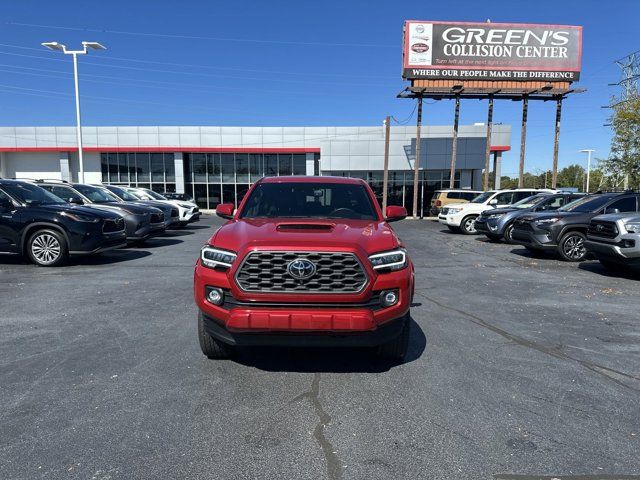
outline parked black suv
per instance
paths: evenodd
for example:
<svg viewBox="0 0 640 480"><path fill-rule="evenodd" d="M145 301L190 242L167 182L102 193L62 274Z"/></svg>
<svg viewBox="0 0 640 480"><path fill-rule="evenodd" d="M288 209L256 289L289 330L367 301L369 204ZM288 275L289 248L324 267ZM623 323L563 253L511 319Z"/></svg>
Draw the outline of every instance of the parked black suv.
<svg viewBox="0 0 640 480"><path fill-rule="evenodd" d="M51 193L29 182L0 179L0 253L25 255L34 263L41 266L57 266L63 264L70 255L91 254L127 245L124 218L117 213L80 206L70 205Z"/></svg>
<svg viewBox="0 0 640 480"><path fill-rule="evenodd" d="M164 213L157 208L121 201L104 189L90 185L82 184L72 184L61 181L53 181L37 180L37 185L45 189L61 199L73 204L89 205L93 208L97 208L118 213L124 217L128 243L136 242L140 243L149 238L163 233L165 229L165 220Z"/></svg>
<svg viewBox="0 0 640 480"><path fill-rule="evenodd" d="M546 212L524 215L515 221L512 236L514 243L523 245L531 251L556 250L564 260L574 262L583 261L588 253L584 243L591 218L598 215L608 213L618 213L637 212L640 193L626 192L624 193L605 193L590 195L577 200L566 205L553 212Z"/></svg>
<svg viewBox="0 0 640 480"><path fill-rule="evenodd" d="M511 244L514 222L516 219L532 212L545 212L554 211L563 206L575 200L584 196L584 194L578 193L549 193L545 192L525 198L507 207L494 209L489 209L484 211L476 218L475 223L476 231L483 233L490 239L496 241L502 239Z"/></svg>

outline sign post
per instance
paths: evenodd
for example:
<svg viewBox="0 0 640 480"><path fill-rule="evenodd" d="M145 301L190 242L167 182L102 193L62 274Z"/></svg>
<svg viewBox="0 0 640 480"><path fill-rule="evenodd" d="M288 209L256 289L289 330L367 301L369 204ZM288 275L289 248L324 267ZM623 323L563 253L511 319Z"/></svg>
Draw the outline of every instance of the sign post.
<svg viewBox="0 0 640 480"><path fill-rule="evenodd" d="M413 206L412 213L414 219L418 219L418 209L419 175L421 151L421 135L422 113L423 100L422 95L418 97L417 115L416 138L416 152L414 162L414 172L413 195Z"/></svg>

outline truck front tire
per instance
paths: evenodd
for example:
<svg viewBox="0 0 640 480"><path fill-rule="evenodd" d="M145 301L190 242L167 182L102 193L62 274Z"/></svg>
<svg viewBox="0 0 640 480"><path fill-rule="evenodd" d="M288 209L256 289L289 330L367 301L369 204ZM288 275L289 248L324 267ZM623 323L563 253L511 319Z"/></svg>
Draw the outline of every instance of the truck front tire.
<svg viewBox="0 0 640 480"><path fill-rule="evenodd" d="M378 355L386 359L398 361L403 361L408 350L410 335L411 319L410 314L408 311L401 320L402 324L402 329L400 334L392 340L378 347Z"/></svg>
<svg viewBox="0 0 640 480"><path fill-rule="evenodd" d="M225 359L230 357L234 352L234 348L214 338L205 330L203 312L198 312L198 333L199 343L203 354L210 359Z"/></svg>

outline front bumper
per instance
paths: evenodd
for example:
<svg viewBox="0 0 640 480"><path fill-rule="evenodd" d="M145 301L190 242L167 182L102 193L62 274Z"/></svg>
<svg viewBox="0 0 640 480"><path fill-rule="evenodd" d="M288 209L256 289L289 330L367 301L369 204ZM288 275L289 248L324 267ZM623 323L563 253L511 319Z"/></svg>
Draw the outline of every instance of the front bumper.
<svg viewBox="0 0 640 480"><path fill-rule="evenodd" d="M414 275L411 263L403 270L377 275L371 271L369 283L362 292L355 294L284 294L272 293L250 294L241 292L235 284L232 273L202 267L198 261L194 274L194 295L196 303L210 327L210 334L224 342L232 344L284 344L294 345L325 344L336 345L341 343L345 345L364 344L376 345L398 332L387 326L405 315L409 310L413 293ZM399 300L395 305L389 307L375 306L375 300L381 290L398 290ZM216 287L225 291L225 302L219 307L206 300L207 287Z"/></svg>
<svg viewBox="0 0 640 480"><path fill-rule="evenodd" d="M144 225L139 228L131 235L127 235L127 241L135 241L144 240L155 236L160 235L164 232L166 228L163 221L163 223L153 224L148 224Z"/></svg>
<svg viewBox="0 0 640 480"><path fill-rule="evenodd" d="M438 221L442 224L447 226L456 227L460 227L463 216L457 213L452 215L451 214L443 215L441 212L438 216Z"/></svg>
<svg viewBox="0 0 640 480"><path fill-rule="evenodd" d="M518 228L514 228L512 234L512 239L514 243L542 250L550 250L558 248L551 231L533 228L531 231L525 230Z"/></svg>
<svg viewBox="0 0 640 480"><path fill-rule="evenodd" d="M475 227L478 232L491 235L498 236L502 236L504 233L504 224L500 220L500 218L490 218L482 216L478 216L475 221Z"/></svg>
<svg viewBox="0 0 640 480"><path fill-rule="evenodd" d="M356 331L347 329L330 331L322 330L307 331L281 330L276 332L255 330L241 332L230 330L218 320L212 318L203 313L204 327L208 334L220 341L229 345L238 346L323 347L374 347L386 343L400 335L403 325L403 317L392 320L371 330L363 331Z"/></svg>
<svg viewBox="0 0 640 480"><path fill-rule="evenodd" d="M109 250L121 248L127 246L125 231L109 234L105 234L98 238L93 238L88 242L84 242L68 252L72 255L85 255L101 253Z"/></svg>
<svg viewBox="0 0 640 480"><path fill-rule="evenodd" d="M610 243L596 240L592 238L588 238L585 242L585 246L589 252L594 253L599 259L600 257L614 261L627 264L640 264L640 246L637 241L636 236L627 235L623 235L620 242ZM634 240L634 246L625 248L621 245L624 240Z"/></svg>

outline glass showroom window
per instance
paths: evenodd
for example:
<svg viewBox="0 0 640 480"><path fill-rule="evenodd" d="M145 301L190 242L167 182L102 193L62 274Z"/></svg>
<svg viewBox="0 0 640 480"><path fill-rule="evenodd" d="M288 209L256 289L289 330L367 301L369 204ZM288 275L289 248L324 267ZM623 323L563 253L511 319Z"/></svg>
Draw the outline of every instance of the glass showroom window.
<svg viewBox="0 0 640 480"><path fill-rule="evenodd" d="M214 209L219 203L233 203L237 207L244 197L252 183L265 176L292 175L306 175L306 154L299 154L283 153L279 154L245 153L241 152L233 153L194 153L184 155L184 167L185 191L193 195L196 202L201 208Z"/></svg>
<svg viewBox="0 0 640 480"><path fill-rule="evenodd" d="M143 187L152 189L157 192L175 191L175 174L174 153L169 153L119 152L117 153L101 153L101 170L103 183Z"/></svg>

